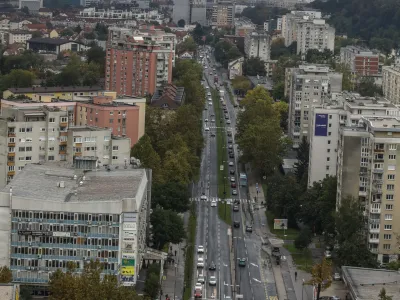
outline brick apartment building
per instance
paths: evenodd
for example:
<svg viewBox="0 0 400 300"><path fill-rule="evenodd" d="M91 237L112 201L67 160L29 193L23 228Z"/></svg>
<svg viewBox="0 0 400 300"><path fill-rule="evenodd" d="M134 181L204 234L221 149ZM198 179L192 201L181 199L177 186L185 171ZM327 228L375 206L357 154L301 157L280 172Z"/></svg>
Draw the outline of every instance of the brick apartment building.
<svg viewBox="0 0 400 300"><path fill-rule="evenodd" d="M105 86L107 90L115 91L117 95L136 96L145 96L154 93L156 89L166 83L170 83L172 79L172 69L175 52L174 41L165 42L156 38L152 39L147 31L145 35L131 29L119 28L111 28L109 31L109 39L107 43Z"/></svg>
<svg viewBox="0 0 400 300"><path fill-rule="evenodd" d="M363 48L356 46L348 46L346 47L342 47L340 51L340 62L349 66L352 73L361 76L373 76L378 75L379 69L379 54L375 53L368 49Z"/></svg>

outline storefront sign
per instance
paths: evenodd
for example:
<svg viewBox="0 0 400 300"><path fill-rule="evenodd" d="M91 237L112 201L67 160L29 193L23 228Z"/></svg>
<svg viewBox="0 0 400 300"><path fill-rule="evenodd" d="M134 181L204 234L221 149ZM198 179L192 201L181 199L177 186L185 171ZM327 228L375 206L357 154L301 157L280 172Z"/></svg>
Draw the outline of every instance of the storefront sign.
<svg viewBox="0 0 400 300"><path fill-rule="evenodd" d="M135 259L122 259L122 264L123 268L124 266L133 267L135 266Z"/></svg>
<svg viewBox="0 0 400 300"><path fill-rule="evenodd" d="M136 236L136 231L123 231L123 240L130 240L134 241Z"/></svg>
<svg viewBox="0 0 400 300"><path fill-rule="evenodd" d="M126 266L124 267L125 266L121 267L121 275L124 276L131 276L135 275L135 267L131 266Z"/></svg>
<svg viewBox="0 0 400 300"><path fill-rule="evenodd" d="M132 223L134 222L130 223L123 223L123 230L128 231L135 231L137 230L136 223Z"/></svg>

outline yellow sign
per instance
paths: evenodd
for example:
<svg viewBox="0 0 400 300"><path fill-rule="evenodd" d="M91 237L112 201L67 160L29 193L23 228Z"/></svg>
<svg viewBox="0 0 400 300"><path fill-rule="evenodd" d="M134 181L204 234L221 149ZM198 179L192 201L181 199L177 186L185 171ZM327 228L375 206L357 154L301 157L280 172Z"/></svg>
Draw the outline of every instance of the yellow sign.
<svg viewBox="0 0 400 300"><path fill-rule="evenodd" d="M126 276L130 276L135 275L135 267L131 266L123 266L125 267L121 267L121 275Z"/></svg>

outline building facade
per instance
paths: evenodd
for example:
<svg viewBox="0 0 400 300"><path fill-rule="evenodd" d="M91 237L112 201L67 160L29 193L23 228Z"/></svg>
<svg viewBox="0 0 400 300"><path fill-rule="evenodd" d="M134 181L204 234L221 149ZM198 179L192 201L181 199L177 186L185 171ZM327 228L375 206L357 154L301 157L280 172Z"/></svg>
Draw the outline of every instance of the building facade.
<svg viewBox="0 0 400 300"><path fill-rule="evenodd" d="M166 45L171 45L175 42L170 40L165 41L162 34L158 37L161 41L152 38L151 34L147 35L148 40L142 35L137 35L129 29L109 28L109 39L107 44L105 85L108 90L114 91L121 96L144 96L150 94L154 94L156 88L160 87L165 83L170 83L172 79L172 70L175 53L175 48L166 48Z"/></svg>
<svg viewBox="0 0 400 300"><path fill-rule="evenodd" d="M132 169L123 165L119 168L101 168L94 171L62 166L54 164L30 164L15 179L12 185L6 186L0 193L0 204L8 210L1 213L8 224L8 235L11 239L7 239L9 259L8 263L13 273L13 282L42 286L48 284L51 273L60 268L65 271L68 262L75 262L78 272L82 271L85 263L91 260L99 260L104 266L103 274L116 274L123 285L135 285L146 248L146 233L150 204L151 173L143 169Z"/></svg>
<svg viewBox="0 0 400 300"><path fill-rule="evenodd" d="M353 74L360 76L374 76L378 75L379 71L379 55L371 51L372 50L362 48L357 46L347 46L341 48L340 53L340 62L348 66Z"/></svg>
<svg viewBox="0 0 400 300"><path fill-rule="evenodd" d="M190 24L194 23L198 23L202 26L206 26L208 25L206 13L206 0L193 0L191 1L190 10Z"/></svg>
<svg viewBox="0 0 400 300"><path fill-rule="evenodd" d="M234 26L235 8L235 2L230 0L218 0L214 2L212 13L211 24L213 27L222 28L227 27L229 28Z"/></svg>
<svg viewBox="0 0 400 300"><path fill-rule="evenodd" d="M341 92L342 88L342 74L330 71L328 66L308 65L302 65L297 68L286 69L285 92L285 96L289 97L289 127L288 125L289 135L293 142L293 147L298 148L303 136L309 138L309 134L311 129L311 107L321 105L325 100L329 94L334 93Z"/></svg>
<svg viewBox="0 0 400 300"><path fill-rule="evenodd" d="M322 19L314 19L312 20L302 20L297 22L297 32L296 36L297 46L297 54L307 55L306 54L308 50L315 49L321 51L327 49L333 52L334 51L335 33L335 29L328 24Z"/></svg>
<svg viewBox="0 0 400 300"><path fill-rule="evenodd" d="M400 67L396 65L391 65L393 66L383 66L382 69L382 87L384 96L388 99L393 103L396 104L400 104Z"/></svg>
<svg viewBox="0 0 400 300"><path fill-rule="evenodd" d="M341 200L349 196L357 199L364 210L364 215L368 221L366 230L367 234L366 238L371 252L377 254L378 262L387 263L394 260L398 261L398 247L397 234L400 228L398 203L399 199L400 187L396 183L399 171L398 167L400 144L400 121L399 117L383 116L362 117L356 128L348 127L341 128L338 148L337 197L337 206L340 206Z"/></svg>
<svg viewBox="0 0 400 300"><path fill-rule="evenodd" d="M253 32L248 33L245 37L244 44L245 53L248 58L255 57L260 59L265 62L270 60L271 43L271 39L269 34L265 32Z"/></svg>
<svg viewBox="0 0 400 300"><path fill-rule="evenodd" d="M243 17L239 19L236 19L235 22L235 36L240 36L244 37L248 34L256 30L256 25L252 23L249 19Z"/></svg>
<svg viewBox="0 0 400 300"><path fill-rule="evenodd" d="M172 19L175 24L177 24L180 20L184 20L186 25L190 23L190 1L186 0L175 0L173 6L173 10Z"/></svg>
<svg viewBox="0 0 400 300"><path fill-rule="evenodd" d="M25 44L27 40L31 39L32 37L32 32L28 31L21 30L18 30L14 31L10 31L8 35L8 44L21 43Z"/></svg>

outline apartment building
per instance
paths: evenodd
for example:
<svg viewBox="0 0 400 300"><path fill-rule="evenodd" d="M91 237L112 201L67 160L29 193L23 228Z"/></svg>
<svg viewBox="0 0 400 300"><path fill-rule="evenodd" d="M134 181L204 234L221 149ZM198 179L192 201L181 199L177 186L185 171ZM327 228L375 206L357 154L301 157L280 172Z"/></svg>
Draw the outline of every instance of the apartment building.
<svg viewBox="0 0 400 300"><path fill-rule="evenodd" d="M331 26L323 19L315 19L311 20L301 20L297 22L297 54L302 54L304 57L308 50L315 49L321 51L327 49L333 52L334 51L335 33L335 29Z"/></svg>
<svg viewBox="0 0 400 300"><path fill-rule="evenodd" d="M306 11L292 11L282 16L281 27L282 36L285 40L285 46L290 46L293 42L297 41L297 21L305 19L310 19L308 20L317 19L321 19L322 15L320 11L308 10Z"/></svg>
<svg viewBox="0 0 400 300"><path fill-rule="evenodd" d="M172 73L173 61L175 54L175 49L165 47L174 43L170 40L165 41L162 33L157 36L153 36L148 32L146 36L130 29L109 28L109 39L107 43L105 86L107 90L115 91L118 95L137 96L145 96L154 93L157 87L161 87L165 83L170 83L172 79Z"/></svg>
<svg viewBox="0 0 400 300"><path fill-rule="evenodd" d="M234 26L235 6L235 2L231 0L216 0L214 3L212 12L211 25L218 28L229 27L229 28Z"/></svg>
<svg viewBox="0 0 400 300"><path fill-rule="evenodd" d="M245 53L248 58L255 57L259 57L262 61L266 62L270 60L271 44L271 38L268 32L257 32L253 31L248 33L245 37L244 42L244 47Z"/></svg>
<svg viewBox="0 0 400 300"><path fill-rule="evenodd" d="M10 31L8 34L8 44L21 43L25 44L27 40L31 39L32 37L32 32L23 30L16 30L14 31Z"/></svg>
<svg viewBox="0 0 400 300"><path fill-rule="evenodd" d="M179 20L184 20L186 24L190 24L190 1L186 0L175 0L173 6L172 19L175 24L177 24Z"/></svg>
<svg viewBox="0 0 400 300"><path fill-rule="evenodd" d="M190 10L190 24L197 23L201 25L202 26L207 26L206 5L207 5L206 0L193 0L191 1Z"/></svg>
<svg viewBox="0 0 400 300"><path fill-rule="evenodd" d="M104 165L120 164L125 162L125 158L129 159L131 144L130 139L113 137L109 129L94 127L73 127L70 122L74 117L74 110L65 110L55 107L41 106L43 107L16 107L2 108L2 115L0 119L1 135L4 156L0 160L0 186L4 187L9 182L28 164L46 162L60 162L73 163L77 161L89 161Z"/></svg>
<svg viewBox="0 0 400 300"><path fill-rule="evenodd" d="M2 226L10 239L1 240L8 252L2 252L3 263L9 264L13 277L13 282L28 284L35 289L45 290L51 274L58 269L66 270L67 263L73 261L76 265L76 272L82 272L85 263L91 260L99 260L104 266L103 273L116 275L123 285L132 286L136 283L137 275L141 270L143 257L146 253L146 233L150 209L151 171L143 169L134 169L127 165L89 169L87 165L80 168L53 163L27 165L21 173L16 176L12 183L1 190L0 195Z"/></svg>
<svg viewBox="0 0 400 300"><path fill-rule="evenodd" d="M88 101L79 101L76 105L76 119L75 123L78 125L86 125L104 128L110 131L113 136L118 137L129 137L131 144L131 148L135 145L139 138L139 114L140 108L134 104L113 101L112 97L101 96L97 96Z"/></svg>
<svg viewBox="0 0 400 300"><path fill-rule="evenodd" d="M98 86L83 86L79 87L71 86L61 86L57 87L40 87L18 88L9 88L3 92L3 98L6 99L17 97L24 96L30 99L35 99L39 102L51 102L52 98L58 99L69 100L74 100L74 97L83 96L96 96L105 93L104 89Z"/></svg>
<svg viewBox="0 0 400 300"><path fill-rule="evenodd" d="M382 69L382 87L384 96L392 101L392 103L396 104L400 104L400 66L396 65L392 65L390 66L383 66Z"/></svg>
<svg viewBox="0 0 400 300"><path fill-rule="evenodd" d="M289 97L289 136L293 142L293 148L298 148L303 136L309 137L311 125L310 119L311 115L311 110L313 106L321 105L329 94L341 92L342 88L342 74L330 70L329 67L320 65L302 65L297 68L290 68L286 69L285 92L285 96Z"/></svg>
<svg viewBox="0 0 400 300"><path fill-rule="evenodd" d="M347 65L350 69L352 73L361 76L374 76L378 75L379 71L379 55L368 49L363 48L358 46L348 46L340 48L340 63Z"/></svg>
<svg viewBox="0 0 400 300"><path fill-rule="evenodd" d="M309 136L310 147L308 177L308 185L311 186L315 182L322 180L327 176L336 176L337 168L337 154L341 127L357 127L362 117L377 116L400 116L400 110L388 100L384 98L363 97L356 93L342 92L343 93L332 94L324 101L322 105L312 107L311 112L311 125L312 131Z"/></svg>
<svg viewBox="0 0 400 300"><path fill-rule="evenodd" d="M251 22L252 21L244 17L235 20L235 36L239 36L244 37L248 34L254 31L255 31L257 26Z"/></svg>
<svg viewBox="0 0 400 300"><path fill-rule="evenodd" d="M368 233L366 237L370 251L377 254L377 260L383 264L398 259L398 241L397 234L400 229L399 217L400 213L399 199L400 187L396 182L399 176L400 122L399 117L385 116L376 116L372 117L362 117L357 127L345 127L341 129L338 147L338 167L337 178L338 182L337 195L337 207L344 197L350 196L358 200L361 206L365 209L364 214L368 221L366 230Z"/></svg>

